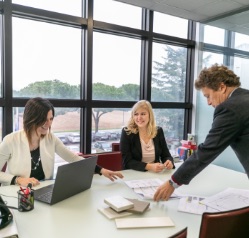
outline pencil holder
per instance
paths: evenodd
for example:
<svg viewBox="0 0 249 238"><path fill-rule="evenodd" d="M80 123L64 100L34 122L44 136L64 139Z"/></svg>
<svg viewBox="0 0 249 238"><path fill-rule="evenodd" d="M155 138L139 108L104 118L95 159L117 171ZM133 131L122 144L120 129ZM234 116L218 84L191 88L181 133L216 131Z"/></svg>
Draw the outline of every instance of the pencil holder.
<svg viewBox="0 0 249 238"><path fill-rule="evenodd" d="M34 208L34 191L33 189L29 189L28 192L26 188L25 190L20 190L16 193L18 193L18 209L20 212L24 212L33 210Z"/></svg>

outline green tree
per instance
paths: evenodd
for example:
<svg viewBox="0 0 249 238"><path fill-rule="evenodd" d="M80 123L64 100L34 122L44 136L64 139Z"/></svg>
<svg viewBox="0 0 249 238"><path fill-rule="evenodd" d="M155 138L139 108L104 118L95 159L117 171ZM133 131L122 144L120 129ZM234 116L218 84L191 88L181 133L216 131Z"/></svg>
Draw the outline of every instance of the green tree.
<svg viewBox="0 0 249 238"><path fill-rule="evenodd" d="M154 72L152 78L152 100L158 101L171 102L185 102L185 92L186 70L186 50L185 48L165 46L165 53L163 57L163 63L159 62L154 62ZM158 124L163 127L166 134L178 139L182 139L183 135L184 118L182 110L170 109L164 110L155 110L155 114L156 118Z"/></svg>
<svg viewBox="0 0 249 238"><path fill-rule="evenodd" d="M184 102L185 94L186 68L186 50L185 48L165 46L165 56L162 57L164 61L163 63L159 62L154 62L155 66L154 67L155 72L152 78L152 86L164 92L163 97L160 101L175 102ZM152 94L152 98L155 96Z"/></svg>
<svg viewBox="0 0 249 238"><path fill-rule="evenodd" d="M135 101L139 100L140 93L140 89L139 85L135 84L123 84L120 88L122 91L123 98L121 98L122 100L129 101L129 100L131 101L135 100Z"/></svg>
<svg viewBox="0 0 249 238"><path fill-rule="evenodd" d="M123 101L132 100L137 100L139 97L139 86L134 84L130 84L122 85L121 87L117 87L103 84L104 83L96 83L94 84L93 85L93 99L96 100L114 100L118 101L125 100ZM115 110L119 110L123 111L129 109L111 108L95 108L92 110L92 114L94 122L95 129L95 133L98 132L99 128L100 117L107 113L111 112Z"/></svg>
<svg viewBox="0 0 249 238"><path fill-rule="evenodd" d="M121 89L117 88L114 86L106 85L102 83L94 83L93 86L93 94L92 98L95 100L120 100L120 96L121 98L125 95L123 95L123 91Z"/></svg>
<svg viewBox="0 0 249 238"><path fill-rule="evenodd" d="M18 92L15 93L18 94L14 96L23 97L38 97L55 98L72 99L79 98L80 94L80 90L79 85L77 86L62 82L56 79L52 80L35 82L30 84L22 89Z"/></svg>

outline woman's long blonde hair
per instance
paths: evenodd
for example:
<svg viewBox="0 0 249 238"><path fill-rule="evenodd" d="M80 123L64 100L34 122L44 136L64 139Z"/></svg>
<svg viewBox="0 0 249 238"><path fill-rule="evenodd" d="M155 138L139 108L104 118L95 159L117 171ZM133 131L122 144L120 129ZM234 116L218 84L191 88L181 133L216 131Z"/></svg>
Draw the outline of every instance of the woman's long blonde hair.
<svg viewBox="0 0 249 238"><path fill-rule="evenodd" d="M134 116L137 111L138 110L142 108L149 112L149 121L147 127L147 134L150 138L154 138L156 136L157 132L157 128L155 119L152 107L150 103L151 102L149 102L145 100L140 100L134 105L131 112L131 116L128 122L127 127L125 130L126 131L128 135L132 133L137 134L139 130L138 131L138 127L136 124L134 120Z"/></svg>

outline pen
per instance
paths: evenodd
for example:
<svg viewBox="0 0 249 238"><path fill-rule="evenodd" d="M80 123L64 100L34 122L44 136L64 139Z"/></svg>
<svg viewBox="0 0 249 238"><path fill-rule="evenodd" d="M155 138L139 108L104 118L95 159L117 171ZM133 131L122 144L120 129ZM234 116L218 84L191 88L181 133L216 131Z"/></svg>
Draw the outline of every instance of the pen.
<svg viewBox="0 0 249 238"><path fill-rule="evenodd" d="M20 191L24 194L25 194L25 190L21 187L20 186Z"/></svg>

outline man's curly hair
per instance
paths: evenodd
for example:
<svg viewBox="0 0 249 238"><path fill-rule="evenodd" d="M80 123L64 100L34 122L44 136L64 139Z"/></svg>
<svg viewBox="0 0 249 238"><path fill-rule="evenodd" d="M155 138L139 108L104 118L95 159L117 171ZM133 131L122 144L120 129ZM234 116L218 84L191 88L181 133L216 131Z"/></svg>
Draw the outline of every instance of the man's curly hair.
<svg viewBox="0 0 249 238"><path fill-rule="evenodd" d="M198 78L195 81L195 87L198 91L199 90L205 87L212 89L216 92L218 90L221 83L224 83L226 86L231 87L238 87L241 85L240 81L240 77L239 77L231 70L227 67L223 65L220 65L220 67L217 63L208 68L205 67L200 73Z"/></svg>

